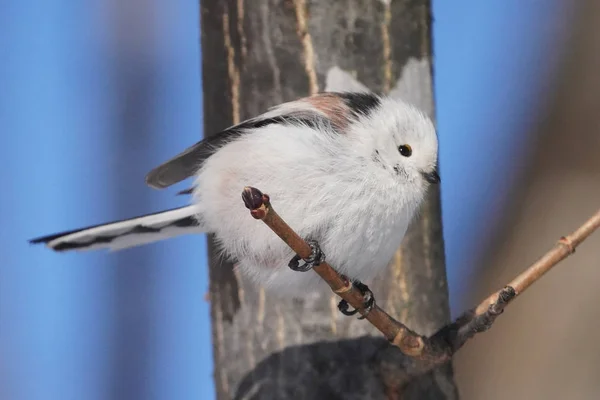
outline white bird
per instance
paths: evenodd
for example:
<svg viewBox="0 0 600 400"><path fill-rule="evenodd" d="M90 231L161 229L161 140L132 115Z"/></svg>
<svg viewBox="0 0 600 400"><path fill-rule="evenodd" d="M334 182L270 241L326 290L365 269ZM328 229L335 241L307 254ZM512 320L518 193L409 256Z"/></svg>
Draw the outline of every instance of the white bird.
<svg viewBox="0 0 600 400"><path fill-rule="evenodd" d="M412 219L424 198L428 185L440 181L436 171L438 142L433 123L423 112L403 102L369 93L340 93L326 92L279 105L258 116L226 129L195 144L149 173L145 181L154 188L165 188L190 177L194 177L191 205L157 213L33 239L31 243L44 243L53 250L60 251L106 248L116 250L190 233L213 233L225 257L232 259L241 271L269 290L293 296L303 296L308 289L328 288L315 273L298 273L287 267L294 252L265 225L251 218L240 197L245 186L253 186L268 194L281 217L301 236L317 242L330 265L353 280L367 280L385 268L400 244Z"/></svg>

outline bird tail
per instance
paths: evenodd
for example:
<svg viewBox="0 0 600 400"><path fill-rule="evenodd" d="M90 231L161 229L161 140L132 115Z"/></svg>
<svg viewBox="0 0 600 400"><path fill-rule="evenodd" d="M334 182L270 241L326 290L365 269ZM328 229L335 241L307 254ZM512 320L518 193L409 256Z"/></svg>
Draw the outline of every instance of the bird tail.
<svg viewBox="0 0 600 400"><path fill-rule="evenodd" d="M196 205L182 207L128 219L45 236L29 240L33 244L44 243L50 248L56 251L83 250L89 250L105 248L116 250L132 247L157 241L184 234L205 232L198 215L199 211Z"/></svg>

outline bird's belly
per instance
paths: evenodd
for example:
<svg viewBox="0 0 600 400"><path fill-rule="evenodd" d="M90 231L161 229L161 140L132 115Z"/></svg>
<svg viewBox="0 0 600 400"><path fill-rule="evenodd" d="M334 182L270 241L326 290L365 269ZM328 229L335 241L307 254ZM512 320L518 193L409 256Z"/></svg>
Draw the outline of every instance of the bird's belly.
<svg viewBox="0 0 600 400"><path fill-rule="evenodd" d="M238 262L242 271L266 287L284 291L292 289L306 290L308 286L318 286L319 278L314 272L300 273L292 271L286 266L295 253L263 223L252 218L242 202L241 193L244 186L253 186L270 195L274 209L301 237L318 240L328 262L340 272L356 279L367 279L386 267L406 230L409 210L396 206L400 190L392 185L384 185L377 179L367 180L364 175L340 173L348 169L339 168L335 170L320 164L324 158L304 159L299 155L313 154L307 151L289 153L285 167L277 167L264 163L254 163L251 169L240 163L225 162L236 158L208 161L211 165L211 174L201 172L196 182L199 189L194 193L208 230L215 235L225 253Z"/></svg>
<svg viewBox="0 0 600 400"><path fill-rule="evenodd" d="M408 226L408 220L402 219L401 215L393 215L388 212L383 215L378 215L371 210L363 210L362 217L350 219L345 219L349 222L338 226L329 237L325 249L328 260L336 269L352 278L363 280L370 279L386 268L400 244ZM351 214L356 216L356 212Z"/></svg>

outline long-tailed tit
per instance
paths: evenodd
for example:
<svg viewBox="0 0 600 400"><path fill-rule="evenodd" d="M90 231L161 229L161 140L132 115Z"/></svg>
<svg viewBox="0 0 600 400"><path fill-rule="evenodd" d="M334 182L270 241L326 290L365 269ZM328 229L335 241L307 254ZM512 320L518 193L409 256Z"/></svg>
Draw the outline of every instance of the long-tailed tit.
<svg viewBox="0 0 600 400"><path fill-rule="evenodd" d="M250 217L239 196L245 186L254 186L269 194L279 213L299 235L317 242L331 265L354 281L368 279L386 267L401 242L409 224L424 197L428 185L440 181L436 169L438 143L434 126L429 118L417 109L400 101L367 93L322 93L282 104L255 118L250 119L203 140L151 171L145 181L152 187L162 189L194 176L191 205L125 220L33 239L31 243L43 243L57 251L109 248L115 250L152 242L183 234L209 232L214 234L225 256L232 258L240 269L266 288L288 295L299 295L323 283L315 273L295 273L288 266L294 252L266 226Z"/></svg>

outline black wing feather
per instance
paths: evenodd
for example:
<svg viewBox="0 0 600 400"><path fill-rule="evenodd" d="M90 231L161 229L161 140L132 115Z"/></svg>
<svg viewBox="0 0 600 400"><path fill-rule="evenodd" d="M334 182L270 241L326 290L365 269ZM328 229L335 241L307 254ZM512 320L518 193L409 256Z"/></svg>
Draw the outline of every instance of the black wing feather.
<svg viewBox="0 0 600 400"><path fill-rule="evenodd" d="M257 118L248 120L227 129L217 134L203 139L176 156L155 168L146 175L146 183L150 186L157 189L162 189L179 182L195 174L205 161L220 148L244 134L254 127L254 129L274 124L299 124L311 126L315 126L320 123L326 123L322 117L318 116L311 118L292 115L283 115L270 118Z"/></svg>
<svg viewBox="0 0 600 400"><path fill-rule="evenodd" d="M231 128L204 139L198 142L181 153L150 171L146 177L146 183L150 186L157 189L162 189L181 181L195 174L204 161L220 148L228 142L235 139L242 133L240 129L235 129Z"/></svg>

